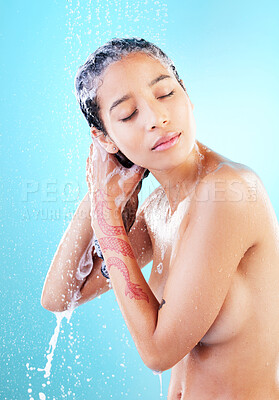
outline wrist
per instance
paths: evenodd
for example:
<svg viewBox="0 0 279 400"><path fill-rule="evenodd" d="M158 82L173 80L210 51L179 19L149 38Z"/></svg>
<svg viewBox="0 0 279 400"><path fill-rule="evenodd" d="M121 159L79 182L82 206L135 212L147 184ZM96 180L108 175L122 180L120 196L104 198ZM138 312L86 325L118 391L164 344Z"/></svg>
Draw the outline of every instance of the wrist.
<svg viewBox="0 0 279 400"><path fill-rule="evenodd" d="M120 234L119 232L125 233L125 227L123 221L122 215L121 214L121 210L113 209L104 211L101 215L97 213L92 215L92 219L91 226L97 237L102 237L105 235L112 236Z"/></svg>

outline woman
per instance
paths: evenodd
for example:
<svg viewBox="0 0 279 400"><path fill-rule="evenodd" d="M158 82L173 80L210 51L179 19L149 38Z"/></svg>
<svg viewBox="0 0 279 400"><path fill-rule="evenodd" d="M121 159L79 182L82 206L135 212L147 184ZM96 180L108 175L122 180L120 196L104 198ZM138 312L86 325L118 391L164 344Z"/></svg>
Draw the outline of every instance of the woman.
<svg viewBox="0 0 279 400"><path fill-rule="evenodd" d="M276 374L279 343L279 268L278 223L270 201L259 177L248 167L223 157L196 140L196 130L192 104L183 83L170 59L158 48L144 39L113 39L93 53L79 70L76 77L77 98L90 127L93 141L87 163L87 179L89 192L82 201L61 241L47 276L42 296L42 305L52 311L61 311L88 301L113 288L120 308L143 362L153 370L162 371L172 368L168 399L231 399L248 400L279 399L279 392ZM146 169L153 174L160 184L137 211L137 197ZM153 265L149 281L145 281L141 269L153 259ZM123 154L136 165L124 168L118 160L124 163ZM92 251L94 231L96 251Z"/></svg>

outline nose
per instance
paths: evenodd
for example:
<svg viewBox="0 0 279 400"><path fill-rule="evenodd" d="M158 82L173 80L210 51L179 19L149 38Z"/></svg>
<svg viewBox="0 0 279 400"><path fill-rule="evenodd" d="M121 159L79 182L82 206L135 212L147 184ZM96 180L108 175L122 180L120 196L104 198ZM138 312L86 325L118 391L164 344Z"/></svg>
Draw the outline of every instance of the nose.
<svg viewBox="0 0 279 400"><path fill-rule="evenodd" d="M147 130L152 131L156 129L157 128L164 128L169 122L169 116L168 112L165 107L159 104L151 104L149 103L147 107L146 124Z"/></svg>

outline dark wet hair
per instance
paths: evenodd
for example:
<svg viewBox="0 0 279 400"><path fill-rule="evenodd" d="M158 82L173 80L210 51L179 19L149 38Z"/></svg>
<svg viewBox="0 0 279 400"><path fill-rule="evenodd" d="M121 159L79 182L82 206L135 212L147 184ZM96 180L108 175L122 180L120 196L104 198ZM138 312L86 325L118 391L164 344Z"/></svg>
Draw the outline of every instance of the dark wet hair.
<svg viewBox="0 0 279 400"><path fill-rule="evenodd" d="M171 59L156 45L141 38L132 37L134 38L114 38L106 43L89 56L84 64L78 69L75 79L75 89L76 97L79 103L81 110L85 117L90 127L94 127L101 131L107 136L107 132L99 114L100 109L97 100L97 91L100 84L100 77L108 66L131 53L138 52L144 52L158 60L168 69L172 71L177 80L183 88L184 88L176 69Z"/></svg>

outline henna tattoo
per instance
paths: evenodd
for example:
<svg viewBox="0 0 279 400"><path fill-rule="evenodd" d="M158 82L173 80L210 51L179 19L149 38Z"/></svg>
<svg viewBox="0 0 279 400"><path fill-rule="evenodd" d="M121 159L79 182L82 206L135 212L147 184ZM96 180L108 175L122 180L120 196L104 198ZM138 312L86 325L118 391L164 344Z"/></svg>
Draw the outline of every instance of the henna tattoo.
<svg viewBox="0 0 279 400"><path fill-rule="evenodd" d="M102 191L98 190L95 194L95 211L100 228L104 234L109 236L98 239L101 248L104 251L108 249L113 250L122 255L135 259L131 246L126 241L112 236L123 235L127 236L126 232L123 226L112 226L107 223L104 217L104 207L110 210L104 198ZM131 282L128 268L122 260L116 257L109 257L106 261L107 271L110 271L112 266L117 267L123 275L126 282L125 295L138 300L144 300L149 302L149 296L141 289L139 284Z"/></svg>
<svg viewBox="0 0 279 400"><path fill-rule="evenodd" d="M161 309L166 302L163 298L159 306L159 311Z"/></svg>
<svg viewBox="0 0 279 400"><path fill-rule="evenodd" d="M109 257L107 261L107 267L109 271L112 266L116 267L120 270L124 277L126 282L125 294L126 296L128 295L131 299L134 298L137 300L146 300L148 303L149 301L148 295L139 287L139 284L136 284L130 281L130 279L129 272L127 267L123 261L116 257Z"/></svg>
<svg viewBox="0 0 279 400"><path fill-rule="evenodd" d="M113 250L116 252L129 257L135 259L131 246L124 240L118 238L112 237L104 237L99 239L99 243L103 251L108 250Z"/></svg>
<svg viewBox="0 0 279 400"><path fill-rule="evenodd" d="M104 198L104 195L101 190L98 190L95 195L96 199L95 212L97 216L97 220L101 230L105 234L109 236L120 235L126 235L125 227L121 226L115 226L109 225L106 221L104 217L104 207L109 210L112 210L108 207L107 203Z"/></svg>

